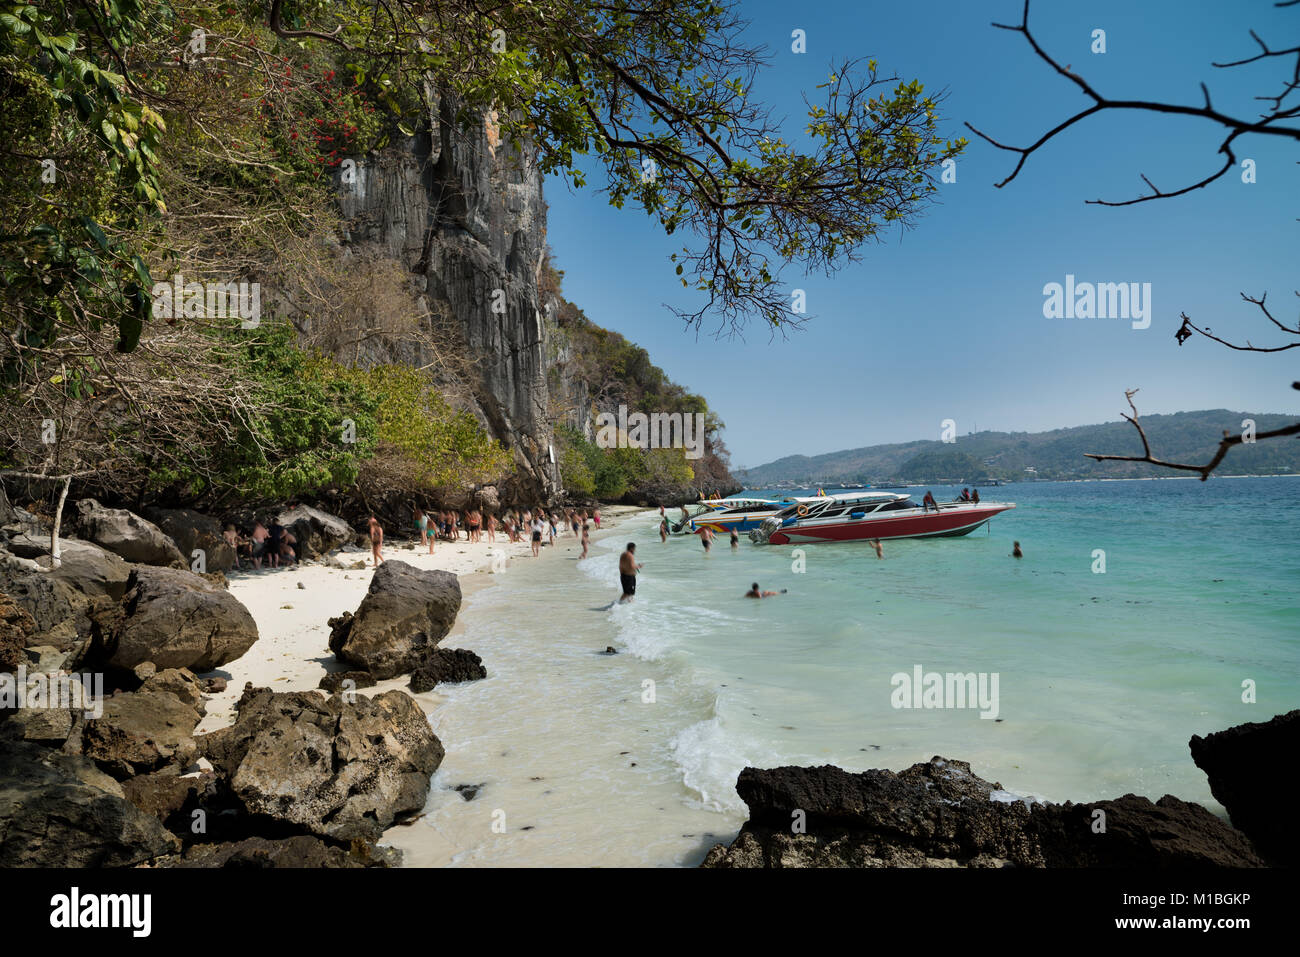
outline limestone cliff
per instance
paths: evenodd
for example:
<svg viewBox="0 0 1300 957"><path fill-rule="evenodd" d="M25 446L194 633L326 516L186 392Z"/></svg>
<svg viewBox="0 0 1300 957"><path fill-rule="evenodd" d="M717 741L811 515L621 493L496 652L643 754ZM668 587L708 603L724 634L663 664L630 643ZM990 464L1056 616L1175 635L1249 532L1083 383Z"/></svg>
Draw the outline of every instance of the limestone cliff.
<svg viewBox="0 0 1300 957"><path fill-rule="evenodd" d="M474 410L492 434L511 451L519 468L522 487L507 491L511 498L549 500L561 493L558 469L552 460L552 435L548 412L545 332L547 311L556 307L538 286L545 250L545 208L541 179L530 149L500 140L494 116L468 131L454 121L453 105L445 97L431 95L427 127L415 136L395 140L379 152L356 158L355 176L341 171L338 178L340 204L348 225L344 243L354 249L377 251L397 259L410 270L433 322L445 318L459 334L458 346L473 363L471 388ZM424 365L424 356L408 356L405 360Z"/></svg>

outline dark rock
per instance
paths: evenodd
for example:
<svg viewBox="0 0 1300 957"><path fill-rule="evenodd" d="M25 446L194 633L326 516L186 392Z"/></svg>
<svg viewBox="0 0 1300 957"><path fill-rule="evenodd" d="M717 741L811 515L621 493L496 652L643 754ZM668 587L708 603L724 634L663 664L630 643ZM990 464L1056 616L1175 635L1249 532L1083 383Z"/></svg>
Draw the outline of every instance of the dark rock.
<svg viewBox="0 0 1300 957"><path fill-rule="evenodd" d="M31 641L36 631L36 625L30 614L5 593L0 591L0 672L12 672L27 659L23 651Z"/></svg>
<svg viewBox="0 0 1300 957"><path fill-rule="evenodd" d="M187 567L194 567L194 550L202 550L204 559L204 566L207 572L226 572L236 565L236 551L224 540L222 524L216 519L191 509L146 508L143 515L157 525L161 531L172 539L182 555Z"/></svg>
<svg viewBox="0 0 1300 957"><path fill-rule="evenodd" d="M1264 862L1242 833L1233 829L1203 807L1166 794L1155 803L1144 797L1128 794L1116 799L1083 804L1036 805L1030 820L1048 867L1190 868L1263 866ZM1105 831L1094 829L1104 819ZM1104 818L1098 818L1097 810L1104 812Z"/></svg>
<svg viewBox="0 0 1300 957"><path fill-rule="evenodd" d="M354 856L341 847L313 836L299 835L281 839L252 837L236 842L194 845L186 851L183 860L173 866L186 868L355 868L375 866L359 855Z"/></svg>
<svg viewBox="0 0 1300 957"><path fill-rule="evenodd" d="M338 694L327 698L316 692L273 693L268 689L247 689L238 704L238 721L201 738L199 745L250 815L291 825L322 836L343 840L375 840L400 817L422 810L427 797L430 777L442 761L444 750L421 709L409 695L396 690L348 701Z"/></svg>
<svg viewBox="0 0 1300 957"><path fill-rule="evenodd" d="M73 539L59 538L61 557L59 567L49 571L49 539L37 539L23 535L11 538L6 548L0 548L0 590L5 592L33 618L41 642L67 650L83 645L93 634L99 614L116 607L126 589L130 566L112 553L93 544Z"/></svg>
<svg viewBox="0 0 1300 957"><path fill-rule="evenodd" d="M351 681L351 690L357 690L372 687L376 684L374 677L367 672L361 671L348 671L344 672L335 672L324 676L319 683L318 687L332 694L345 690L345 682Z"/></svg>
<svg viewBox="0 0 1300 957"><path fill-rule="evenodd" d="M1300 710L1294 710L1262 723L1247 723L1202 737L1193 735L1189 743L1193 762L1207 774L1212 794L1225 808L1233 825L1249 837L1261 855L1275 865L1292 865L1300 852L1300 824L1293 813L1280 808L1277 781L1280 770L1300 752Z"/></svg>
<svg viewBox="0 0 1300 957"><path fill-rule="evenodd" d="M704 862L705 867L877 867L881 866L964 867L1048 866L1183 867L1258 866L1261 862L1243 838L1204 809L1167 796L1156 804L1133 795L1090 805L1044 805L1009 799L999 784L988 782L971 773L968 763L937 758L899 773L874 769L856 775L832 766L809 768L743 769L736 788L749 807L750 818L731 846L715 845ZM1094 809L1106 811L1106 832L1093 832Z"/></svg>
<svg viewBox="0 0 1300 957"><path fill-rule="evenodd" d="M396 560L388 560L374 572L367 595L351 618L332 619L329 646L339 660L369 672L380 681L411 671L450 630L460 607L461 593L457 576L446 571L423 571Z"/></svg>
<svg viewBox="0 0 1300 957"><path fill-rule="evenodd" d="M144 693L155 693L170 694L195 711L201 716L205 714L203 699L204 689L198 678L187 668L159 670L143 682L138 691Z"/></svg>
<svg viewBox="0 0 1300 957"><path fill-rule="evenodd" d="M132 866L178 851L181 843L155 818L126 801L120 786L83 757L55 752L31 743L0 741L0 867L93 867Z"/></svg>
<svg viewBox="0 0 1300 957"><path fill-rule="evenodd" d="M111 665L125 669L149 660L161 668L187 668L194 672L210 671L243 655L257 641L257 627L250 613L237 599L195 574L186 570L134 565L123 607L124 619L115 633L96 650Z"/></svg>
<svg viewBox="0 0 1300 957"><path fill-rule="evenodd" d="M106 508L93 499L84 499L77 502L78 530L83 538L116 554L128 562L159 566L188 567L188 562L172 539L153 523L126 510Z"/></svg>
<svg viewBox="0 0 1300 957"><path fill-rule="evenodd" d="M307 505L300 505L279 513L276 520L291 531L297 540L296 551L300 559L313 559L318 558L354 539L357 532L343 519Z"/></svg>
<svg viewBox="0 0 1300 957"><path fill-rule="evenodd" d="M486 785L482 783L470 785L468 784L457 785L451 789L455 791L467 802L474 800L481 789Z"/></svg>
<svg viewBox="0 0 1300 957"><path fill-rule="evenodd" d="M440 683L456 683L483 679L487 677L487 673L476 653L466 649L447 649L435 648L426 653L413 672L410 682L411 690L417 693L430 691Z"/></svg>
<svg viewBox="0 0 1300 957"><path fill-rule="evenodd" d="M193 735L200 718L197 711L172 694L135 692L117 694L104 700L102 717L88 719L82 734L82 753L98 763L106 772L119 779L156 771L169 766L185 769L197 758L198 750Z"/></svg>

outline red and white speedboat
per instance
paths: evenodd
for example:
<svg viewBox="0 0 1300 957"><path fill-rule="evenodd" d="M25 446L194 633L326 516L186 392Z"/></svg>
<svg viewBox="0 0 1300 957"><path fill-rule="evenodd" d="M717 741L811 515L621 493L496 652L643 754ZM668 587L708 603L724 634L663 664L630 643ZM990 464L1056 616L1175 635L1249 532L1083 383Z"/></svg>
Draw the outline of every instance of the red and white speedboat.
<svg viewBox="0 0 1300 957"><path fill-rule="evenodd" d="M1016 507L1014 503L998 502L967 503L963 502L941 503L936 511L912 502L907 495L876 492L854 492L826 496L793 504L765 520L759 528L750 532L750 540L758 544L795 544L882 539L960 536L969 534L999 513Z"/></svg>

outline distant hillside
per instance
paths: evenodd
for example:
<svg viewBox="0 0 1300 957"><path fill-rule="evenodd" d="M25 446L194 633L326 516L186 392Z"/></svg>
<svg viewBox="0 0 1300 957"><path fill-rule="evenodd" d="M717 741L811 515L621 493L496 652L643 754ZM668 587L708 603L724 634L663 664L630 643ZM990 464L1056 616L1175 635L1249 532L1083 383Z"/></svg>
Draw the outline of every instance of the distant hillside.
<svg viewBox="0 0 1300 957"><path fill-rule="evenodd" d="M1032 479L1125 478L1174 474L1142 463L1097 462L1084 456L1088 452L1141 455L1141 442L1132 424L1122 421L1035 433L982 432L957 438L952 445L933 440L865 447L813 456L791 456L735 474L750 488L767 487L783 483L810 484L833 482L870 484L964 482ZM1172 461L1198 463L1209 461L1224 430L1240 432L1242 419L1253 418L1260 432L1295 422L1295 416L1279 414L1250 414L1220 409L1141 417L1156 456ZM1219 474L1262 474L1300 471L1300 440L1279 439L1233 448L1220 467Z"/></svg>

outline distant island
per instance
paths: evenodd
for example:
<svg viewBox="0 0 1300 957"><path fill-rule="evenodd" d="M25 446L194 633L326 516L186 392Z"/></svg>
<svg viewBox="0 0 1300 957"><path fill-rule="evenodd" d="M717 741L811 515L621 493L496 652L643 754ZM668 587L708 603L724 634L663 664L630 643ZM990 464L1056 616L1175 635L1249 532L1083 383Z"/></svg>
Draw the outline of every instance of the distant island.
<svg viewBox="0 0 1300 957"><path fill-rule="evenodd" d="M1167 477L1177 474L1142 463L1094 461L1084 453L1141 454L1141 440L1126 420L1036 433L988 431L959 436L951 443L929 440L870 446L810 456L788 456L761 466L735 471L736 477L750 488L836 483L849 485L931 483L979 484L1000 481ZM1292 415L1236 412L1222 409L1141 417L1152 447L1167 459L1186 462L1209 461L1224 431L1240 432L1245 419L1254 419L1256 431L1278 428L1294 420ZM1276 441L1242 445L1232 450L1217 475L1300 473L1300 442Z"/></svg>

